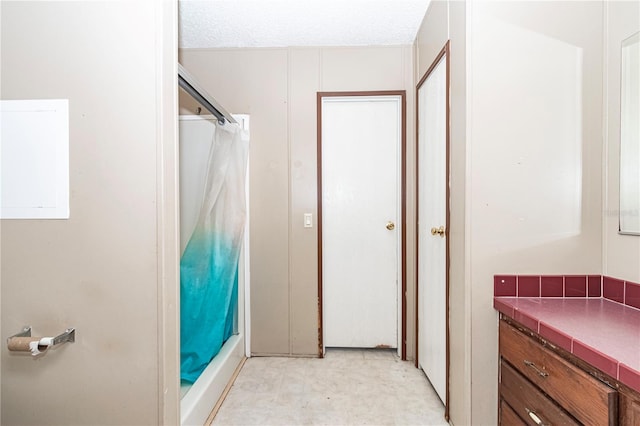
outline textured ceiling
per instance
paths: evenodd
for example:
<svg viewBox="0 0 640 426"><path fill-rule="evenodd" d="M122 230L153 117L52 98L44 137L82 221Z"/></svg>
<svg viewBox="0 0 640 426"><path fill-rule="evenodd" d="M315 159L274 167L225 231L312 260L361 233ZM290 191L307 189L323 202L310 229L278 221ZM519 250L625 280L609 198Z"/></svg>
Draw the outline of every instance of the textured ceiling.
<svg viewBox="0 0 640 426"><path fill-rule="evenodd" d="M180 26L179 44L181 48L267 47L312 46L355 46L412 44L430 0L215 0L179 0Z"/></svg>

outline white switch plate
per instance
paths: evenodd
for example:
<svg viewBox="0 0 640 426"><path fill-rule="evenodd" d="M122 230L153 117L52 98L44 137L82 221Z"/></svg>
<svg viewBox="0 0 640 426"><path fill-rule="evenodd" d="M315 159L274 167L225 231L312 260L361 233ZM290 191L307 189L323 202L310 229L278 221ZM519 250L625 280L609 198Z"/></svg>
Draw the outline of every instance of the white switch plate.
<svg viewBox="0 0 640 426"><path fill-rule="evenodd" d="M312 214L313 213L305 213L304 216L304 226L305 228L309 228L313 227Z"/></svg>

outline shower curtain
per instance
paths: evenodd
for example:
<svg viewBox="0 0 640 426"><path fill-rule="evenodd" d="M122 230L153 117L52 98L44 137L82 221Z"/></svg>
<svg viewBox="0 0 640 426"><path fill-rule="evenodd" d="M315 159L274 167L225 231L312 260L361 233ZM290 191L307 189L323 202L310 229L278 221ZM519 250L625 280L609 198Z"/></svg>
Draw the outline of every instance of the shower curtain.
<svg viewBox="0 0 640 426"><path fill-rule="evenodd" d="M247 133L233 122L216 126L210 151L202 205L194 231L189 240L180 261L180 308L181 380L193 383L220 350L223 344L234 332L234 320L237 306L238 288L238 264L246 216L245 193L245 179L249 140Z"/></svg>

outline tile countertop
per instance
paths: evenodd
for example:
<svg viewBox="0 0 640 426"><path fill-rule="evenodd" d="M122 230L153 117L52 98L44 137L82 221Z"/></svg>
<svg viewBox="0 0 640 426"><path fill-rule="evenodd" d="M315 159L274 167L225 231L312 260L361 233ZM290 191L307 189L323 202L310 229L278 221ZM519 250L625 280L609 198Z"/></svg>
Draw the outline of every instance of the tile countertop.
<svg viewBox="0 0 640 426"><path fill-rule="evenodd" d="M582 298L494 297L494 308L504 314L536 332L551 342L571 353L636 391L640 392L640 309L628 306L602 298Z"/></svg>

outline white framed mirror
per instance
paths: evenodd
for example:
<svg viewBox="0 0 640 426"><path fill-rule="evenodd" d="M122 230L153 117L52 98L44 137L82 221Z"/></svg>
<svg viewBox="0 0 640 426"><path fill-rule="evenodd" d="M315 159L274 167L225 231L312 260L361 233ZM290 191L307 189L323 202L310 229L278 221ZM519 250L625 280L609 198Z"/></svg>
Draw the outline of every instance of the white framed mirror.
<svg viewBox="0 0 640 426"><path fill-rule="evenodd" d="M623 234L640 235L640 31L622 41L621 60L621 111L620 144L620 177L619 232Z"/></svg>

